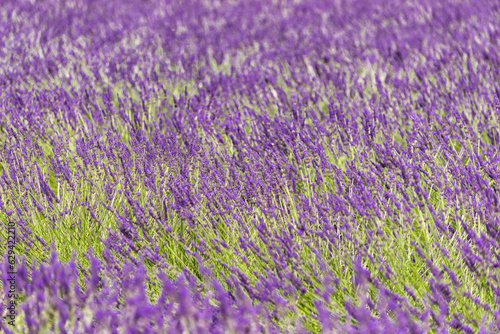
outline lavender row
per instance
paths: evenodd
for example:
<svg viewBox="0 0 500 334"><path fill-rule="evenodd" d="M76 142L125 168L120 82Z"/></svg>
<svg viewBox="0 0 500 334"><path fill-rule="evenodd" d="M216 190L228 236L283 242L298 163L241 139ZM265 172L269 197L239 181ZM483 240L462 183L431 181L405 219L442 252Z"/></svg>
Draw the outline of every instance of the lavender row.
<svg viewBox="0 0 500 334"><path fill-rule="evenodd" d="M22 319L15 330L164 332L301 332L427 332L494 332L500 329L499 237L498 160L500 105L498 44L500 40L500 5L494 1L316 1L174 2L137 1L5 2L0 11L4 22L0 39L0 220L17 224L18 251L27 257L18 274Z"/></svg>

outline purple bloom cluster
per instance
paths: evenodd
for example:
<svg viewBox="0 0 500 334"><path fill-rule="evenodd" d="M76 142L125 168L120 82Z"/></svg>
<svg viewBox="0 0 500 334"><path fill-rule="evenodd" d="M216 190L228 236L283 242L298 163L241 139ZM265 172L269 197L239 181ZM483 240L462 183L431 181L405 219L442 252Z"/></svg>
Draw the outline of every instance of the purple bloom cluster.
<svg viewBox="0 0 500 334"><path fill-rule="evenodd" d="M18 255L16 277L18 322L14 326L1 322L3 332L218 333L487 333L500 331L500 200L497 188L500 176L500 2L483 0L404 1L388 0L258 0L108 1L4 0L0 12L0 253L6 254L7 225L15 223ZM6 314L9 257L1 262L0 314Z"/></svg>

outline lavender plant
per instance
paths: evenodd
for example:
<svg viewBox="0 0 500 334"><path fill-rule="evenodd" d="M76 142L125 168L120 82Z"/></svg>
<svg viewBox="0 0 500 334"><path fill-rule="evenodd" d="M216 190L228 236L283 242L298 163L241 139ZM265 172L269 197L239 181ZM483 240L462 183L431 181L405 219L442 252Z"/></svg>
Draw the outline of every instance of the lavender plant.
<svg viewBox="0 0 500 334"><path fill-rule="evenodd" d="M500 2L479 0L407 1L383 0L325 1L321 0L231 1L106 1L5 0L0 7L0 224L0 252L4 254L0 292L1 329L6 333L56 332L74 333L492 333L500 331L499 145L500 139ZM15 247L8 248L12 226L16 230ZM9 320L11 300L15 300L15 322ZM15 281L15 298L10 297L11 281Z"/></svg>

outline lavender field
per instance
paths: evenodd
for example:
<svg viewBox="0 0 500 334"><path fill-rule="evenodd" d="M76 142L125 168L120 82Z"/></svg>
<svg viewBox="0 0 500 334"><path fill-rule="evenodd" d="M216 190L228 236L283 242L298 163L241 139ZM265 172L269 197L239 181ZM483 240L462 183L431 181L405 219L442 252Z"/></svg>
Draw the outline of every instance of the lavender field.
<svg viewBox="0 0 500 334"><path fill-rule="evenodd" d="M500 0L77 0L1 0L0 13L0 333L232 333L500 333Z"/></svg>

